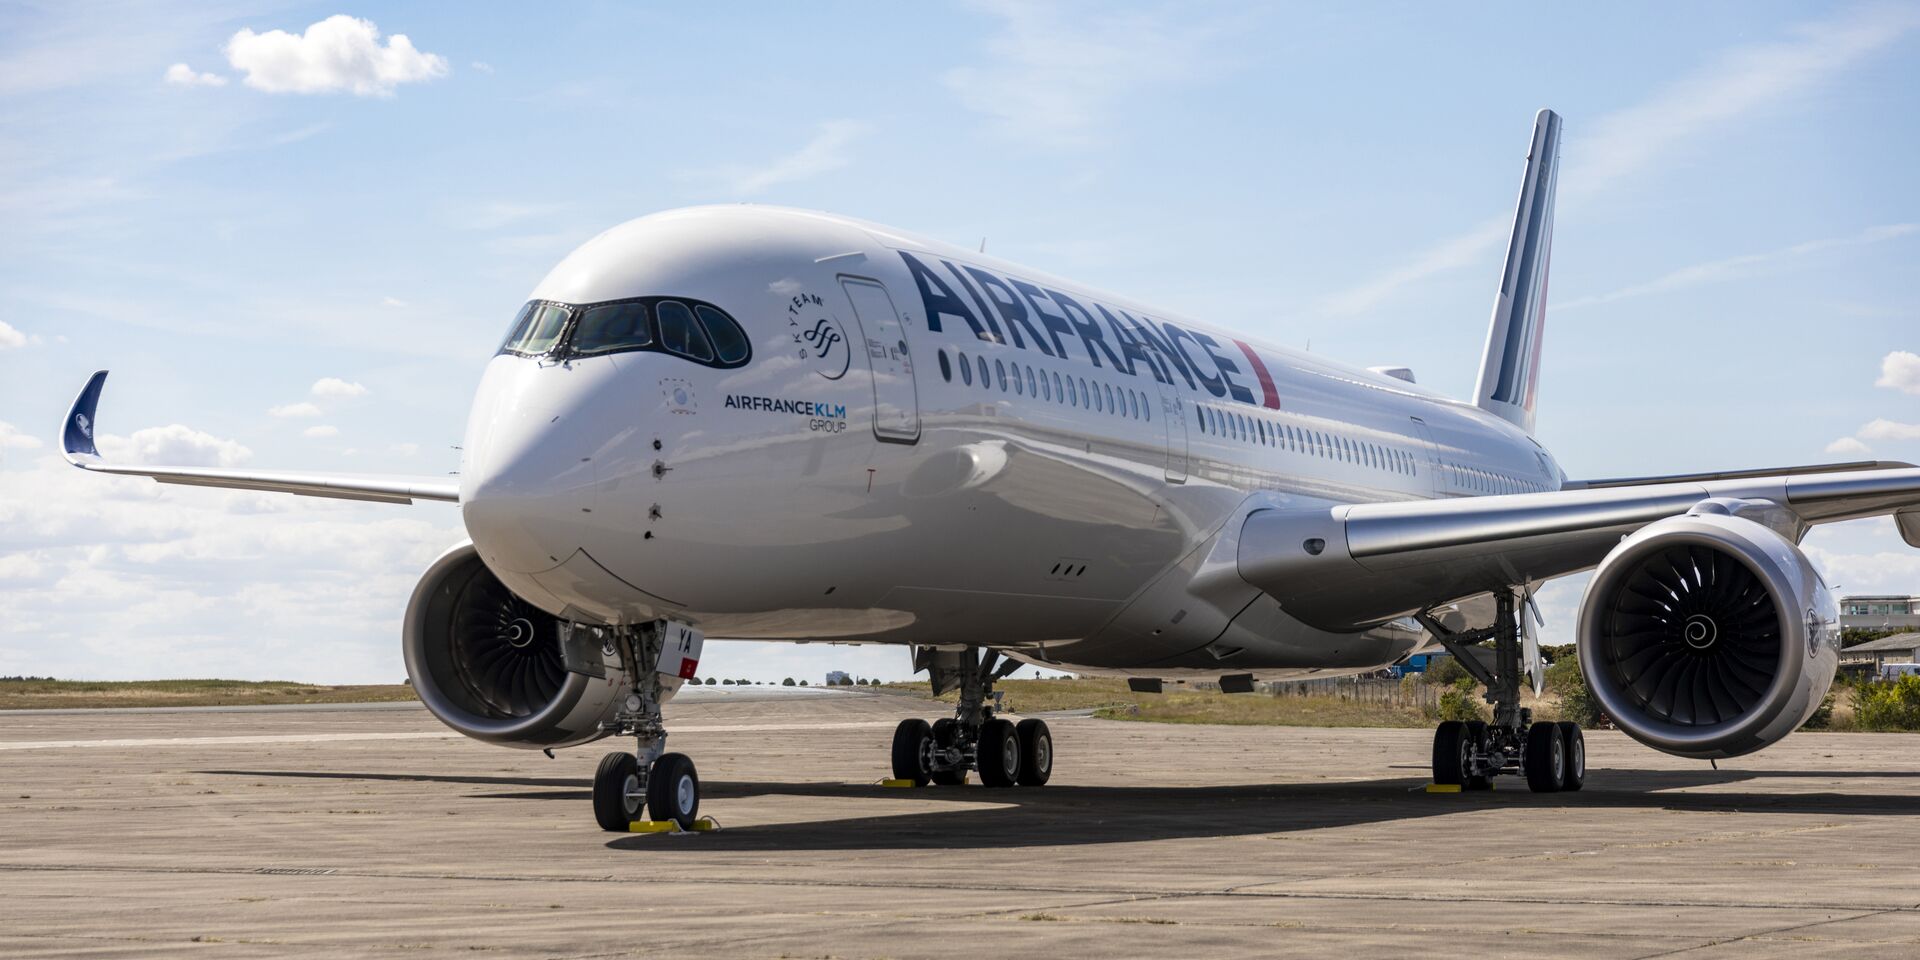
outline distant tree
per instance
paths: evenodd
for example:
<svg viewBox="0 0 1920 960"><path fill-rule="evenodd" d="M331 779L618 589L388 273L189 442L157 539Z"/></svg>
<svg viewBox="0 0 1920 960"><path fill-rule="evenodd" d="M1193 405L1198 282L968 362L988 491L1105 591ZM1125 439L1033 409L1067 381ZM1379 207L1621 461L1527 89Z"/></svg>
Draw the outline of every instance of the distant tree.
<svg viewBox="0 0 1920 960"><path fill-rule="evenodd" d="M724 679L720 682L725 685L733 685L734 681L730 679Z"/></svg>
<svg viewBox="0 0 1920 960"><path fill-rule="evenodd" d="M1877 628L1848 627L1841 630L1841 644L1843 648L1849 647L1894 635L1903 631L1891 629Z"/></svg>
<svg viewBox="0 0 1920 960"><path fill-rule="evenodd" d="M1442 656L1430 657L1426 671L1421 675L1426 682L1443 685L1451 685L1464 678L1472 677L1454 656Z"/></svg>
<svg viewBox="0 0 1920 960"><path fill-rule="evenodd" d="M804 687L809 685L807 681L803 679L799 681L798 685Z"/></svg>
<svg viewBox="0 0 1920 960"><path fill-rule="evenodd" d="M1559 697L1561 718L1589 729L1598 727L1604 715L1586 683L1576 655L1568 654L1557 659L1548 666L1546 673L1546 689Z"/></svg>
<svg viewBox="0 0 1920 960"><path fill-rule="evenodd" d="M1856 722L1862 728L1868 730L1920 730L1920 676L1908 675L1891 681L1878 681L1861 684L1856 693Z"/></svg>
<svg viewBox="0 0 1920 960"><path fill-rule="evenodd" d="M705 685L715 685L717 682L716 678L708 677L705 681Z"/></svg>
<svg viewBox="0 0 1920 960"><path fill-rule="evenodd" d="M1485 720L1486 717L1476 696L1478 691L1476 682L1470 677L1464 677L1457 681L1440 697L1439 706L1441 720Z"/></svg>
<svg viewBox="0 0 1920 960"><path fill-rule="evenodd" d="M868 681L868 685L876 687L880 685L880 681L876 678L873 678Z"/></svg>
<svg viewBox="0 0 1920 960"><path fill-rule="evenodd" d="M787 677L782 682L783 686L791 687L796 686L796 682L792 677Z"/></svg>

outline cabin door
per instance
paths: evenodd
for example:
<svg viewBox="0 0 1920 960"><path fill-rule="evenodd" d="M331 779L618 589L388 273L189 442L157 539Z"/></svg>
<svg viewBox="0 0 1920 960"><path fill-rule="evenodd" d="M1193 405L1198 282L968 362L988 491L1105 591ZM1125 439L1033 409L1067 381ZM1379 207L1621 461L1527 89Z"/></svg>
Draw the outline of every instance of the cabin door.
<svg viewBox="0 0 1920 960"><path fill-rule="evenodd" d="M870 279L842 276L841 284L852 305L861 334L861 344L871 370L875 403L873 431L879 440L914 444L920 435L920 421L915 378L906 323L881 284Z"/></svg>

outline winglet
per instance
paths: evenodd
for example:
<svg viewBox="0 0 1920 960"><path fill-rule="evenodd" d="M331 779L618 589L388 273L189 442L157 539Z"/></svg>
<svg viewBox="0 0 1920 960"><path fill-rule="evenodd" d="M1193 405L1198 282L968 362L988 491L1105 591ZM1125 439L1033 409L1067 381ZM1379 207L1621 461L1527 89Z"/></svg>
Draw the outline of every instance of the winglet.
<svg viewBox="0 0 1920 960"><path fill-rule="evenodd" d="M100 459L95 440L97 406L108 371L102 370L92 375L76 398L64 424L63 437L63 451L68 462L83 467L90 461L96 462Z"/></svg>

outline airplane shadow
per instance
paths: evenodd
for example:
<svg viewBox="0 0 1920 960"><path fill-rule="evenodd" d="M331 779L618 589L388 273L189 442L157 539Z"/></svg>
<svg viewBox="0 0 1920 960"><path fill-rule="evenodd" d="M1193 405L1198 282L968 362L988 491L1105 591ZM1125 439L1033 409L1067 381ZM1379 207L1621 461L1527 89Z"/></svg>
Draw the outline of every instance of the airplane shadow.
<svg viewBox="0 0 1920 960"><path fill-rule="evenodd" d="M1533 795L1516 779L1503 778L1495 791L1444 795L1425 795L1420 777L1309 784L1259 784L1199 787L1050 785L1044 788L987 789L979 786L909 789L839 783L703 781L703 811L725 817L713 803L757 796L914 802L907 812L826 820L726 827L690 849L705 851L910 850L1060 846L1285 833L1412 820L1455 813L1508 808L1578 811L1585 809L1873 816L1908 816L1920 810L1913 794L1725 791L1679 793L1666 791L1758 781L1806 779L1912 779L1920 773L1877 771L1594 770L1583 792ZM429 782L482 786L567 788L467 794L472 799L545 800L587 804L591 785L586 779L209 769L209 775ZM613 838L607 846L618 849L665 849L648 836Z"/></svg>

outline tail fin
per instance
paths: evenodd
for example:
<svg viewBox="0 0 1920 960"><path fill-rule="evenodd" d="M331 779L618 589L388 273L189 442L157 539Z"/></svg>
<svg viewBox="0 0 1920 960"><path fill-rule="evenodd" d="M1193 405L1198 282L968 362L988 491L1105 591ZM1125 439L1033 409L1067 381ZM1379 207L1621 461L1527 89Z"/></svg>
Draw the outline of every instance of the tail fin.
<svg viewBox="0 0 1920 960"><path fill-rule="evenodd" d="M1486 348L1475 392L1477 406L1515 423L1530 434L1534 431L1539 359L1542 341L1562 118L1545 108L1537 114L1500 287L1492 315Z"/></svg>

